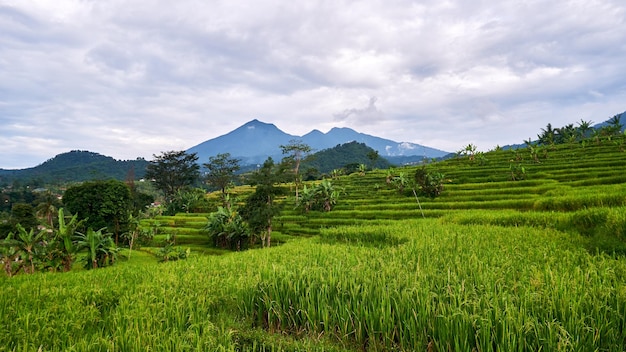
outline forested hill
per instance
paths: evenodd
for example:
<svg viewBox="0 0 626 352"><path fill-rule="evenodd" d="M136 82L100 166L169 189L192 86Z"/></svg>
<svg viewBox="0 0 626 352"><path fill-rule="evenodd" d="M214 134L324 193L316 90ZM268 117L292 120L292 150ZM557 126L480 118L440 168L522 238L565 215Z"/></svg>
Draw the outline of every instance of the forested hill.
<svg viewBox="0 0 626 352"><path fill-rule="evenodd" d="M66 153L60 154L35 167L18 170L6 170L0 169L0 183L10 183L17 179L23 182L32 182L44 184L56 184L68 182L78 182L90 180L104 180L111 179L124 180L133 174L135 180L144 176L148 161L143 159L129 160L117 160L111 157L92 152L86 151L75 150Z"/></svg>
<svg viewBox="0 0 626 352"><path fill-rule="evenodd" d="M325 149L314 154L303 163L302 169L312 168L322 173L328 173L335 169L350 168L351 165L356 167L360 164L365 164L369 169L374 163L374 168L388 168L392 165L387 160L379 155L374 161L372 157L376 151L363 143L353 142L338 145L333 148Z"/></svg>

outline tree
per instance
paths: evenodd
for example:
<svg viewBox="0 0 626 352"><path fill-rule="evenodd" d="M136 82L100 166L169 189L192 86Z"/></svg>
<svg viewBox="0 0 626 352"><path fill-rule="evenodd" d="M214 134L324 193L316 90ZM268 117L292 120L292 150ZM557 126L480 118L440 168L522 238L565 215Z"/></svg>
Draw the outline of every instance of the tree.
<svg viewBox="0 0 626 352"><path fill-rule="evenodd" d="M281 167L277 168L273 160L270 156L264 163L262 167L251 176L250 180L250 184L256 187L254 193L248 197L244 206L241 211L241 214L253 234L260 235L262 241L262 245L269 247L271 243L272 223L274 216L278 214L280 210L279 205L275 204L275 197L283 193L282 188L275 186L284 179L285 170Z"/></svg>
<svg viewBox="0 0 626 352"><path fill-rule="evenodd" d="M67 189L63 197L63 201L67 209L74 214L78 214L79 219L84 220L86 227L95 228L105 228L115 235L115 243L119 245L119 235L127 231L129 215L132 208L132 201L129 188L124 182L113 180L107 181L98 181L86 182L80 185L71 187Z"/></svg>
<svg viewBox="0 0 626 352"><path fill-rule="evenodd" d="M555 142L555 131L550 123L548 123L545 129L541 128L542 134L538 135L539 143L543 145L553 145Z"/></svg>
<svg viewBox="0 0 626 352"><path fill-rule="evenodd" d="M225 198L227 189L234 179L234 175L240 168L240 159L232 158L229 153L222 153L215 156L209 157L209 162L202 165L207 169L205 177L208 184L220 190L221 190L223 201Z"/></svg>
<svg viewBox="0 0 626 352"><path fill-rule="evenodd" d="M555 129L555 143L557 144L561 144L575 141L576 137L576 129L573 124L569 124L559 128Z"/></svg>
<svg viewBox="0 0 626 352"><path fill-rule="evenodd" d="M578 129L580 139L582 140L586 138L589 132L593 129L592 126L593 122L591 121L586 121L582 119L578 122L578 126L577 131Z"/></svg>
<svg viewBox="0 0 626 352"><path fill-rule="evenodd" d="M53 228L53 221L57 211L59 203L60 203L57 197L49 191L46 191L40 198L39 204L36 207L36 215L45 219L46 224L49 228Z"/></svg>
<svg viewBox="0 0 626 352"><path fill-rule="evenodd" d="M288 141L290 142L286 145L280 145L283 154L287 156L282 160L284 161L292 165L293 165L293 169L295 185L295 197L297 203L298 197L298 191L301 181L299 173L299 169L302 159L306 157L312 150L310 146L304 143L300 140L294 140L296 139Z"/></svg>
<svg viewBox="0 0 626 352"><path fill-rule="evenodd" d="M33 206L31 204L21 203L16 203L12 206L11 213L11 217L10 222L14 230L17 230L16 226L19 224L26 230L34 229L37 227L38 223Z"/></svg>
<svg viewBox="0 0 626 352"><path fill-rule="evenodd" d="M416 170L414 177L415 184L419 190L422 195L427 196L433 199L440 195L444 189L444 181L445 177L442 173L426 170L428 169L424 166Z"/></svg>
<svg viewBox="0 0 626 352"><path fill-rule="evenodd" d="M154 155L154 160L147 166L146 171L145 178L153 181L157 189L163 192L166 202L171 202L177 192L194 184L199 179L199 165L196 163L198 159L196 153L187 154L185 151L167 151L158 156Z"/></svg>
<svg viewBox="0 0 626 352"><path fill-rule="evenodd" d="M611 135L617 135L621 134L621 129L622 131L623 126L621 123L621 115L616 115L609 119L608 122L608 134Z"/></svg>
<svg viewBox="0 0 626 352"><path fill-rule="evenodd" d="M374 169L376 162L379 158L379 152L375 150L373 150L369 152L368 151L367 156L370 161L370 168L373 169Z"/></svg>
<svg viewBox="0 0 626 352"><path fill-rule="evenodd" d="M470 143L461 150L458 153L458 154L466 156L468 156L468 159L473 162L475 160L475 156L477 151L477 146L473 144Z"/></svg>

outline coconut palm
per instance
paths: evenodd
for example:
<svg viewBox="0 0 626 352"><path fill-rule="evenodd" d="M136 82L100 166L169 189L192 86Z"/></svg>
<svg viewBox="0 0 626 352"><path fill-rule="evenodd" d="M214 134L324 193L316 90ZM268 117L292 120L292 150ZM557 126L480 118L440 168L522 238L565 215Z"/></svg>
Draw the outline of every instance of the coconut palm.
<svg viewBox="0 0 626 352"><path fill-rule="evenodd" d="M553 145L555 142L555 136L556 132L555 131L550 123L548 123L545 129L541 128L542 134L538 135L539 143L543 145Z"/></svg>
<svg viewBox="0 0 626 352"><path fill-rule="evenodd" d="M612 135L616 135L621 134L621 129L622 131L623 126L621 123L621 115L615 115L610 119L608 120L609 128L609 133Z"/></svg>
<svg viewBox="0 0 626 352"><path fill-rule="evenodd" d="M593 129L591 126L593 123L592 121L586 121L582 119L578 122L578 127L577 129L579 133L579 136L581 140L585 139L590 131Z"/></svg>
<svg viewBox="0 0 626 352"><path fill-rule="evenodd" d="M37 216L45 219L46 223L49 228L53 228L53 221L54 217L57 212L56 204L59 202L55 195L48 191L43 195L41 202L36 206L36 214Z"/></svg>

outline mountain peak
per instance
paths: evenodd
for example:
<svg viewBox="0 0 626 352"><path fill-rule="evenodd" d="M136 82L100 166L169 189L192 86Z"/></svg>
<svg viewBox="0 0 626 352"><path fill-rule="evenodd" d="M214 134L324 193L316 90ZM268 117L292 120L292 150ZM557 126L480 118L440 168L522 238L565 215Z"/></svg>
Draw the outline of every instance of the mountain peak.
<svg viewBox="0 0 626 352"><path fill-rule="evenodd" d="M323 133L318 130L314 130L303 136L296 136L285 133L272 124L253 119L236 129L224 135L208 140L193 147L187 151L197 153L201 161L219 153L228 152L233 156L241 159L244 164L257 164L262 162L269 156L279 159L283 156L279 145L287 145L291 139L300 139L314 150L322 150L353 141L364 143L369 147L379 152L381 156L415 155L420 152L429 157L439 157L448 154L447 152L409 143L401 143L361 133L347 127L334 127L327 133Z"/></svg>

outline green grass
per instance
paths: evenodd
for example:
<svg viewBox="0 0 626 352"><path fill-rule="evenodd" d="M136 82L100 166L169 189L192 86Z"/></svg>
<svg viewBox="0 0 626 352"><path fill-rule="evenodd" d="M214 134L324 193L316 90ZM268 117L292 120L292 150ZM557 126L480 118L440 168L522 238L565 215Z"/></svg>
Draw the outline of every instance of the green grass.
<svg viewBox="0 0 626 352"><path fill-rule="evenodd" d="M156 244L163 241L166 233L176 234L177 245L194 250L188 260L158 264L153 255L159 248L150 246L123 256L116 266L97 270L78 270L63 274L20 275L12 278L0 277L0 351L116 351L120 350L273 351L624 351L626 338L626 154L611 144L591 144L584 147L578 144L552 147L536 164L526 150L519 150L526 173L522 181L510 181L509 163L516 154L510 151L488 152L485 166L460 157L428 166L449 178L443 195L435 199L419 197L419 205L410 190L400 194L385 183L386 171L379 170L332 180L333 185L344 190L334 211L305 213L293 207L293 196L283 197L286 206L274 222L273 248L235 253L212 248L203 229L208 214L181 214L142 220L142 227L157 229ZM249 186L236 190L240 202L252 190ZM410 176L416 167L396 168Z"/></svg>

